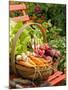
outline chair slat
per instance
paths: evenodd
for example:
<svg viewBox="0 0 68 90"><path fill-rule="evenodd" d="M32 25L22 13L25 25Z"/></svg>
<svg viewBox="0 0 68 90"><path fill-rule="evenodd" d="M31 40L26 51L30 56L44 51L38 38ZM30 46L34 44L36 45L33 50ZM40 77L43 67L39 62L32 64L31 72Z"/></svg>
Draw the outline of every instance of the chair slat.
<svg viewBox="0 0 68 90"><path fill-rule="evenodd" d="M64 74L62 75L61 75L55 79L50 82L50 83L52 86L57 84L62 81L66 78L66 75Z"/></svg>
<svg viewBox="0 0 68 90"><path fill-rule="evenodd" d="M25 10L26 9L26 5L25 4L21 4L19 5L10 5L9 7L10 11L22 10Z"/></svg>
<svg viewBox="0 0 68 90"><path fill-rule="evenodd" d="M50 81L54 79L63 73L59 71L58 70L55 74L51 75L48 79L48 81Z"/></svg>
<svg viewBox="0 0 68 90"><path fill-rule="evenodd" d="M29 16L27 15L23 16L20 16L12 18L12 20L17 22L20 21L28 21L29 20Z"/></svg>

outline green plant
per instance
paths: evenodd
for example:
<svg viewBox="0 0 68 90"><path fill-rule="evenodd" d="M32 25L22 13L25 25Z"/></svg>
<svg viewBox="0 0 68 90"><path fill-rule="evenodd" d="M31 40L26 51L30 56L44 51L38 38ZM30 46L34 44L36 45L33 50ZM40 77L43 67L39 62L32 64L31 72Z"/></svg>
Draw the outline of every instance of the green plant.
<svg viewBox="0 0 68 90"><path fill-rule="evenodd" d="M23 31L19 38L17 42L16 49L16 54L20 54L20 53L28 51L32 51L33 50L32 45L33 44L38 44L38 43L42 44L43 43L43 39L42 34L40 31L40 30L37 26L33 25L33 27L29 26L24 29L24 33ZM15 35L18 31L23 25L22 22L18 22L17 25L16 23L14 27L13 24L12 25L10 21L10 52L11 52L13 37L14 39ZM31 40L34 39L34 41ZM33 43L32 44L32 42L33 42Z"/></svg>
<svg viewBox="0 0 68 90"><path fill-rule="evenodd" d="M61 28L57 28L57 27L52 25L51 21L50 20L47 22L45 22L41 24L45 27L43 28L46 28L46 33L47 41L51 47L55 49L60 51L61 53L62 58L61 59L59 64L58 67L59 70L64 71L65 67L66 69L66 63L65 65L66 61L66 37L61 35L60 32L61 34L62 29Z"/></svg>

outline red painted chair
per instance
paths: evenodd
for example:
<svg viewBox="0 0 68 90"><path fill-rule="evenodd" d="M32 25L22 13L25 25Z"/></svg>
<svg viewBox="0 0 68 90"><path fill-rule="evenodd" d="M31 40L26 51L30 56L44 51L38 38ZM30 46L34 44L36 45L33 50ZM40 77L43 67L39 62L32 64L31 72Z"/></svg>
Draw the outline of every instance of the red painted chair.
<svg viewBox="0 0 68 90"><path fill-rule="evenodd" d="M66 79L66 74L62 74L64 73L60 71L58 71L56 72L47 79L49 80L47 80L50 84L52 86L56 85L62 81Z"/></svg>
<svg viewBox="0 0 68 90"><path fill-rule="evenodd" d="M20 21L26 22L29 21L29 17L26 13L25 11L26 9L26 5L25 4L21 4L19 5L10 5L9 8L10 12L19 11L21 10L22 12L22 16L14 17L13 16L12 20L17 22Z"/></svg>

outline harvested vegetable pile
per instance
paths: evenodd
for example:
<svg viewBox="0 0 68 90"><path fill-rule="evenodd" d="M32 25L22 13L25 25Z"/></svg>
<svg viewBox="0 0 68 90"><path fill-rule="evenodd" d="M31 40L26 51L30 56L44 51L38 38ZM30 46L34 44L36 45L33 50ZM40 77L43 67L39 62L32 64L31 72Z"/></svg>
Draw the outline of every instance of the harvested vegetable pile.
<svg viewBox="0 0 68 90"><path fill-rule="evenodd" d="M53 72L54 71L52 67L52 63L43 58L33 55L31 54L33 53L29 53L29 55L25 55L25 53L22 57L22 55L17 55L16 58L16 65L18 65L17 69L19 69L20 64L21 65L20 69L22 70L22 77L33 80L35 80L39 78L40 80L47 79L49 75L50 76Z"/></svg>
<svg viewBox="0 0 68 90"><path fill-rule="evenodd" d="M64 70L66 67L64 61L65 63L65 42L59 37L58 38L58 42L57 39L53 40L50 40L56 36L51 35L53 36L49 36L52 34L56 34L55 35L57 34L58 37L59 33L57 32L62 30L60 29L58 29L54 27L53 29L52 27L52 23L51 25L50 21L46 22L45 24L45 22L42 24L45 29L46 27L47 36L47 40L49 43L49 44L45 42L43 42L43 40L42 33L41 33L39 28L36 26L35 25L31 26L25 28L24 32L23 32L18 40L16 47L16 55L19 55L23 53L27 53L28 51L32 53L36 56L42 57L43 58L47 60L52 63L54 63L52 64L56 67L53 68L58 69L64 71ZM23 25L22 22L20 22L16 23L11 20L10 21L10 55L11 53L11 49L12 41L14 37L17 32L22 26ZM51 31L50 29L51 27ZM62 40L62 42L60 41Z"/></svg>

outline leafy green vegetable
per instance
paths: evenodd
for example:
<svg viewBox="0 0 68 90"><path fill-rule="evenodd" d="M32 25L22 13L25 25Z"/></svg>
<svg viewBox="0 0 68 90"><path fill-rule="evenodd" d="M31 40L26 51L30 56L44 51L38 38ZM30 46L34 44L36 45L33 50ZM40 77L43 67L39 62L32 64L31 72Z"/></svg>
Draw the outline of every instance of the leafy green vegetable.
<svg viewBox="0 0 68 90"><path fill-rule="evenodd" d="M32 27L30 26L26 27L20 36L17 42L16 49L16 54L19 54L23 52L32 51L33 50L32 47L32 38L34 38L35 42L35 44L39 44L37 43L42 44L43 43L43 39L42 34L40 30L37 26L33 25ZM14 39L15 35L18 31L23 25L22 22L18 22L14 27L11 25L10 26L10 53L11 51L11 50L12 46L11 48L13 37Z"/></svg>

